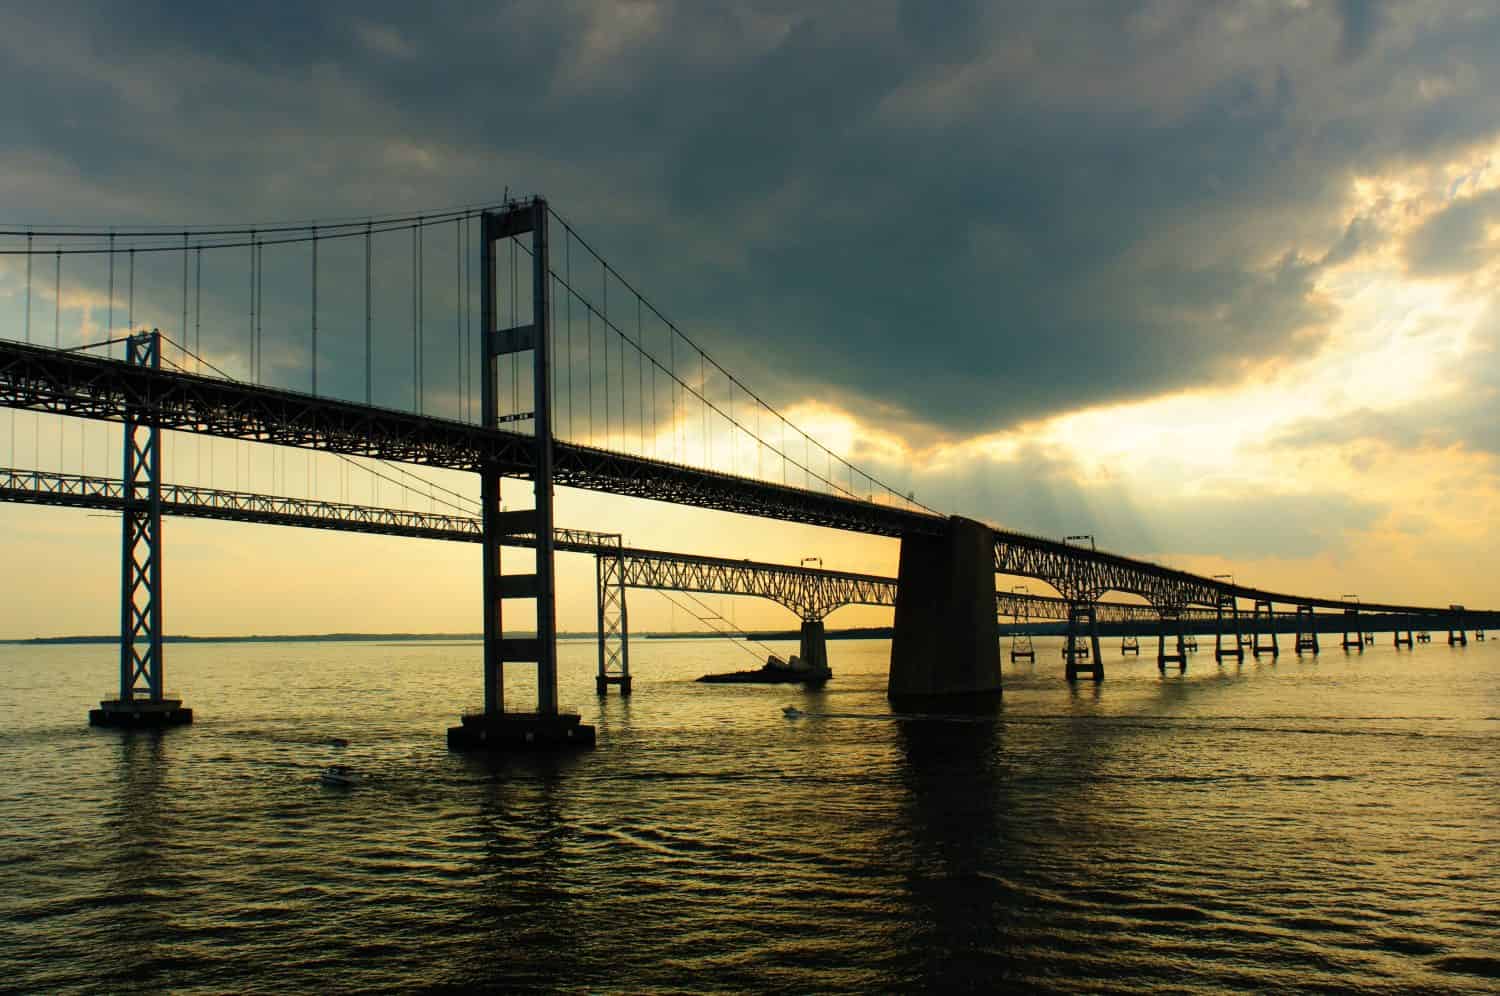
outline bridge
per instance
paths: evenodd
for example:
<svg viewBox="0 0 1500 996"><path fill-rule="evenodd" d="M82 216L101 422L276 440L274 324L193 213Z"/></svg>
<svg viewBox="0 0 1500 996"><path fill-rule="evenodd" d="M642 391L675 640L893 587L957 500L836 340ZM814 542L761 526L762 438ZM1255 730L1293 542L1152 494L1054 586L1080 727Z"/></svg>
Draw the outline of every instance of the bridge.
<svg viewBox="0 0 1500 996"><path fill-rule="evenodd" d="M595 556L598 600L601 685L628 684L628 630L623 623L625 588L758 597L775 602L795 613L803 625L799 652L805 660L826 664L826 635L821 625L829 614L846 605L894 606L898 587L896 578L813 567L680 553L626 546L619 535L555 527L555 551ZM471 543L483 540L481 517L164 483L160 487L162 515ZM0 501L116 512L125 510L125 484L120 479L0 467ZM1054 622L1068 620L1068 599L1006 589L995 593L997 616L1002 621ZM1096 606L1098 620L1138 635L1157 632L1159 615L1150 605L1102 600ZM1188 608L1181 614L1185 624L1202 627L1217 622L1214 611ZM507 536L503 545L533 549L534 536ZM1284 613L1267 621L1268 630L1295 617ZM608 614L621 612L620 626L609 626ZM606 661L620 661L624 670L605 666Z"/></svg>
<svg viewBox="0 0 1500 996"><path fill-rule="evenodd" d="M1406 646L1415 627L1448 627L1450 642L1466 641L1467 610L1277 592L1184 572L1062 540L1030 535L928 509L833 451L740 381L653 306L540 198L414 218L241 229L5 231L26 263L25 342L0 342L0 406L123 426L120 480L8 471L5 498L120 510L122 518L122 624L120 694L91 715L97 723L181 722L191 713L162 692L159 525L164 512L482 543L484 709L448 732L454 748L592 743L593 731L557 708L554 556L572 550L596 555L600 594L600 688L629 686L623 589L641 587L753 594L781 601L803 618L803 651L822 659L822 618L841 603L894 606L889 695L896 702L967 702L1001 693L996 618L1064 620L1067 676L1104 678L1097 625L1111 620L1152 625L1158 637L1158 666L1186 666L1184 627L1213 619L1217 660L1279 652L1275 634L1287 618L1295 622L1295 652L1319 652L1320 611L1341 617L1346 649L1364 648L1363 620L1375 613L1407 621ZM557 487L574 488L900 539L900 566L895 579L627 548L616 534L556 529L552 500ZM450 516L165 484L161 473L162 430L464 472L479 478L479 516ZM391 363L372 343L375 245L393 233L411 235L412 362L393 379L411 387L410 403L375 405L376 370ZM210 357L202 347L203 258L243 251L249 262L244 339ZM266 349L264 284L279 252L305 252L310 267L308 320L296 333L306 362L285 363L285 343ZM63 258L107 260L111 316L104 339L61 348ZM454 381L428 399L428 230L453 228L452 301L441 327L453 329ZM134 317L137 256L181 259L181 319L143 333ZM329 285L329 258L363 244L363 355L354 304ZM53 345L32 341L32 269L36 259L53 262ZM524 711L506 708L506 668L534 668L538 701ZM113 320L117 259L128 267L129 303L121 336ZM1057 598L997 590L997 577L1034 579L1056 589ZM268 383L267 367L306 373L308 390ZM506 480L526 486L526 508L501 507L501 486ZM325 267L320 312L319 247ZM1251 605L1247 641L1241 603ZM1107 601L1112 591L1141 601ZM242 365L233 377L219 363Z"/></svg>

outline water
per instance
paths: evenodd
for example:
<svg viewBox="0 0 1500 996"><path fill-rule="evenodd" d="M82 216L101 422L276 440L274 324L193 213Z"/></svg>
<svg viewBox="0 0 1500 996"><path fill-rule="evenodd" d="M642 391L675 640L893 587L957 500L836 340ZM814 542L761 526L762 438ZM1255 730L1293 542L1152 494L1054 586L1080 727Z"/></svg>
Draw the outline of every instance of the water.
<svg viewBox="0 0 1500 996"><path fill-rule="evenodd" d="M1047 990L1314 988L1375 991L1496 991L1500 972L1500 645L1433 646L1219 667L1198 653L1185 677L1158 677L1152 657L1118 659L1107 640L1108 682L1067 687L1055 641L1038 640L1038 664L1006 666L1006 698L998 719L898 719L884 702L885 642L831 643L836 679L820 694L775 687L695 685L696 674L752 665L737 649L719 642L636 641L636 696L595 698L592 644L565 643L563 696L599 726L599 749L579 756L486 760L446 752L442 733L478 689L474 644L279 644L168 646L169 685L184 691L199 723L158 736L87 729L84 711L112 680L108 647L0 647L0 986L23 991L591 990L893 990L1022 987ZM367 775L353 790L320 786L316 771L339 760ZM810 714L785 720L787 702Z"/></svg>

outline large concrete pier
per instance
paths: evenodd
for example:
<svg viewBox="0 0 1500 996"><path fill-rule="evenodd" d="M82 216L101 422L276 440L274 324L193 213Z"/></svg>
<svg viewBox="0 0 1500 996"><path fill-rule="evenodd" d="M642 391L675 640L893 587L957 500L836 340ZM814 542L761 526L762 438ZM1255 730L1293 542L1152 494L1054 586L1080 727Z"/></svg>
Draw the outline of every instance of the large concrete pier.
<svg viewBox="0 0 1500 996"><path fill-rule="evenodd" d="M903 707L950 707L993 702L1001 695L1001 670L995 598L994 532L983 523L953 516L943 536L907 535L902 537L887 698Z"/></svg>

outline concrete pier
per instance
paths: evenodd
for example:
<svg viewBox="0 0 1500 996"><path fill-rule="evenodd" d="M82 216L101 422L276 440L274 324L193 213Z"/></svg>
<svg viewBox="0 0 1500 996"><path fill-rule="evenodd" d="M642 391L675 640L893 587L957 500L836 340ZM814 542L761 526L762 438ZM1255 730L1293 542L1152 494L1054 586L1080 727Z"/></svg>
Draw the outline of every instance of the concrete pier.
<svg viewBox="0 0 1500 996"><path fill-rule="evenodd" d="M994 539L992 529L978 522L953 516L943 536L907 535L902 538L887 698L904 706L975 704L997 700L1001 693L1001 670L995 600Z"/></svg>
<svg viewBox="0 0 1500 996"><path fill-rule="evenodd" d="M101 700L100 708L89 711L89 724L93 726L127 728L156 728L191 724L193 720L192 709L183 706L180 698L144 699L123 699Z"/></svg>
<svg viewBox="0 0 1500 996"><path fill-rule="evenodd" d="M448 728L447 739L449 750L548 750L563 747L593 747L597 736L595 727L581 723L579 715L568 713L509 713L491 714L477 713L462 716L462 725Z"/></svg>
<svg viewBox="0 0 1500 996"><path fill-rule="evenodd" d="M828 665L825 626L822 620L804 621L801 625L799 655L803 664L813 671L828 671Z"/></svg>

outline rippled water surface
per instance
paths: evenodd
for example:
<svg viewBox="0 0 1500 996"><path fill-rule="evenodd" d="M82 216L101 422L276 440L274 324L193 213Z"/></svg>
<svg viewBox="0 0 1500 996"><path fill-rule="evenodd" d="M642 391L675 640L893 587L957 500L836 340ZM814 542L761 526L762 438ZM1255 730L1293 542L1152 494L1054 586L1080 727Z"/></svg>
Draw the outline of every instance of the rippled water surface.
<svg viewBox="0 0 1500 996"><path fill-rule="evenodd" d="M1022 987L1063 990L1308 988L1495 992L1500 977L1500 644L1434 645L1219 667L1199 653L1186 676L1159 677L1153 661L1107 655L1108 681L1068 688L1055 642L1039 641L1038 665L1006 666L1006 698L995 719L894 717L883 697L887 643L831 643L836 678L823 692L693 684L696 674L750 665L737 649L717 641L635 641L636 696L595 698L591 643L564 644L564 697L599 727L593 753L490 761L447 753L442 732L478 691L475 644L296 644L168 646L169 683L195 708L198 724L157 736L88 729L84 713L113 678L109 647L0 647L0 987L28 991L254 991L565 988L587 990L890 990ZM315 773L338 760L366 775L352 790L320 786ZM809 715L784 719L787 702Z"/></svg>

